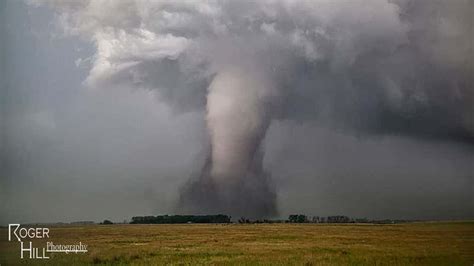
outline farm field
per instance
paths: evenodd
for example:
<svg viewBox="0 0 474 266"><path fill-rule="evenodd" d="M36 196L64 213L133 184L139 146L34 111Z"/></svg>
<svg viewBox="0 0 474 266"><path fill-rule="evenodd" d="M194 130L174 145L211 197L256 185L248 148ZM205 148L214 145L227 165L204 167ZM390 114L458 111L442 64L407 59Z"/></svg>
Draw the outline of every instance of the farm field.
<svg viewBox="0 0 474 266"><path fill-rule="evenodd" d="M431 222L388 225L358 224L191 224L169 225L120 225L54 226L50 227L49 239L39 239L32 242L34 247L46 247L46 241L51 241L55 244L75 244L79 242L87 246L88 252L80 254L50 253L50 259L39 260L20 259L20 244L17 240L8 243L8 228L0 228L0 265L32 264L49 265L84 265L88 264L109 265L160 265L164 264L183 265L209 264L218 265L378 265L474 265L474 222L470 222Z"/></svg>

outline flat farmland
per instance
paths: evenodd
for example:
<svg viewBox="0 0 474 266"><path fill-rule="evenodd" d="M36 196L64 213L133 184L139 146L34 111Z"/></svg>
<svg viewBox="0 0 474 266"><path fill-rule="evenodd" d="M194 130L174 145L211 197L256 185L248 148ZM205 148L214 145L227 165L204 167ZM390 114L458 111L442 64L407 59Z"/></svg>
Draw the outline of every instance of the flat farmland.
<svg viewBox="0 0 474 266"><path fill-rule="evenodd" d="M32 264L49 265L130 265L200 265L204 264L221 265L449 265L474 265L474 221L467 222L430 222L387 225L361 224L191 224L169 225L120 225L50 226L49 239L35 239L32 246L40 248L39 254L48 241L58 244L76 244L80 242L87 245L88 253L49 253L49 259L20 259L20 244L17 240L8 242L8 228L0 228L0 265Z"/></svg>

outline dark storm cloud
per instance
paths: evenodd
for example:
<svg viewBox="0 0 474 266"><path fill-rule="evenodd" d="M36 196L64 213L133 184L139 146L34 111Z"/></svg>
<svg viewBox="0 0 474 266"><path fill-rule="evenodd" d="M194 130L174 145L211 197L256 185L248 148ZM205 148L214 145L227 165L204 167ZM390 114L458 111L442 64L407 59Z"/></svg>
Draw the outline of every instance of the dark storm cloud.
<svg viewBox="0 0 474 266"><path fill-rule="evenodd" d="M471 52L469 33L470 14L462 10L470 8L471 2L459 1L447 6L440 2L412 3L408 1L396 2L377 1L365 2L295 1L217 2L154 2L126 1L121 3L83 2L79 6L72 4L55 4L68 32L92 38L96 44L97 50L88 82L92 86L104 86L112 80L116 82L130 81L138 87L157 89L168 103L178 109L186 109L206 104L207 122L211 141L208 178L200 178L190 191L199 191L191 202L200 202L202 190L214 190L220 200L213 200L216 212L228 210L235 215L255 215L255 211L245 211L236 207L241 200L238 195L247 195L250 199L270 189L270 185L256 186L263 190L250 189L249 180L268 180L265 176L252 174L251 166L271 120L280 118L318 120L323 124L359 134L390 135L412 135L417 137L452 140L471 144L473 140L471 71L472 59L461 58ZM259 199L245 204L258 209ZM462 52L443 53L445 49L458 49ZM113 17L103 10L117 10ZM275 211L270 211L260 216L271 216ZM248 188L241 191L239 183Z"/></svg>
<svg viewBox="0 0 474 266"><path fill-rule="evenodd" d="M180 210L201 211L229 211L232 215L269 216L275 214L277 197L288 199L314 185L317 180L340 181L339 186L326 188L344 192L344 187L355 187L354 195L375 193L378 188L353 186L360 183L382 184L382 180L367 177L371 171L394 182L395 199L410 198L396 206L417 201L411 195L418 193L407 187L409 181L393 173L389 163L371 165L350 163L352 157L375 162L382 154L398 150L414 163L392 156L383 157L383 162L400 161L408 171L399 173L405 177L419 175L419 185L432 177L440 187L454 178L459 185L472 177L471 161L474 133L474 109L472 31L472 1L373 1L212 1L208 2L84 1L78 2L49 1L47 6L55 12L55 25L71 38L78 38L89 45L91 52L78 55L77 65L88 72L83 80L86 87L105 91L98 97L117 99L136 89L144 94L130 101L130 106L138 105L147 90L176 113L197 113L196 120L201 119L200 130L206 122L209 138L199 135L207 150L200 152L201 171L182 189ZM438 195L458 206L459 212L440 211L440 217L469 216L469 192L453 185L444 193L428 189L426 199ZM307 148L317 150L324 144L339 147L342 143L359 151L346 158L343 148L329 154L330 162L298 150L305 141L321 137L320 132L330 132ZM285 136L286 124L302 134L297 140L290 134L279 141L290 139L288 153L279 159L278 143L273 136ZM388 210L369 208L364 213L384 216L391 212L413 217L415 212L404 213L394 207ZM432 161L423 161L416 148L430 147L438 154ZM120 136L131 135L129 130L118 133L105 127L91 126L97 134ZM438 174L431 171L432 165L444 165L453 160L461 161L461 168L438 168ZM302 200L297 203L280 203L282 213L313 200ZM34 116L33 120L52 125L48 112ZM55 127L50 128L49 138L56 140L61 123L53 119ZM127 109L129 119L138 119L144 112L135 112ZM289 169L282 169L275 163L277 159L289 162ZM160 127L147 123L143 130L150 132ZM303 165L291 165L292 156L302 161ZM339 170L352 173L353 178L347 180ZM107 100L104 109L119 108ZM427 210L429 204L420 202L417 207ZM116 120L116 125L127 124L125 118ZM321 192L320 201L332 197ZM155 120L162 125L171 117ZM202 198L204 191L216 197ZM82 115L70 117L86 122ZM445 158L447 150L457 155ZM104 116L97 123L109 123ZM451 143L448 149L437 144ZM334 210L343 203L339 202L331 206ZM187 144L197 154L196 145ZM38 8L34 0L29 9ZM458 192L463 197L452 200ZM258 199L262 194L269 202ZM185 144L176 151L186 150ZM369 196L360 203L371 201ZM249 201L240 200L244 194ZM168 139L160 135L157 140Z"/></svg>
<svg viewBox="0 0 474 266"><path fill-rule="evenodd" d="M404 135L441 140L452 140L470 145L474 143L473 113L474 91L473 87L472 12L472 1L396 1L399 7L399 20L407 28L403 36L407 39L392 50L376 47L359 54L349 65L344 66L342 70L332 68L330 61L301 65L298 71L304 74L295 85L290 83L291 88L282 116L293 117L310 120L318 117L328 124L357 134L392 135Z"/></svg>
<svg viewBox="0 0 474 266"><path fill-rule="evenodd" d="M125 1L112 4L103 2L56 4L62 22L69 33L89 36L97 43L97 53L88 79L90 83L117 81L133 83L137 87L158 88L162 96L173 108L186 111L205 107L207 89L214 75L227 65L254 64L258 61L260 72L273 71L277 91L285 96L278 100L282 105L279 117L293 119L320 119L329 125L371 134L402 134L459 141L472 144L474 127L472 120L474 94L472 87L472 1L396 1L373 1L369 4L355 1L299 1L293 2L273 1L189 3ZM112 16L103 10L111 10L123 10Z"/></svg>
<svg viewBox="0 0 474 266"><path fill-rule="evenodd" d="M205 142L202 113L189 113L176 117L169 108L161 104L155 93L144 90L132 90L128 87L115 87L112 94L107 90L90 90L81 85L88 73L87 58L93 54L93 45L76 38L65 38L53 19L54 13L49 8L28 6L19 1L4 1L6 26L2 41L6 56L4 73L6 87L2 86L0 98L2 102L0 124L2 136L1 145L2 166L0 176L0 224L12 222L46 222L111 219L122 221L136 215L173 212L177 188L197 165L196 160Z"/></svg>

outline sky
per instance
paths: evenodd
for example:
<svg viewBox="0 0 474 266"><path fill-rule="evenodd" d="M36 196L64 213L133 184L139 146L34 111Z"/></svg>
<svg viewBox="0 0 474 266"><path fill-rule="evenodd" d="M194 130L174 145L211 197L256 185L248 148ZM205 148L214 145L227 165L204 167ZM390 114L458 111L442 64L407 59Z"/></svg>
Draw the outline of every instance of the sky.
<svg viewBox="0 0 474 266"><path fill-rule="evenodd" d="M224 202L256 197L247 183L236 190L232 180L241 174L261 181L256 185L275 197L273 216L285 218L292 213L323 216L342 215L380 219L474 219L474 106L471 2L465 1L374 1L367 7L358 2L297 2L293 5L282 1L235 2L198 4L191 2L165 3L137 1L105 2L42 2L2 1L1 7L1 70L0 223L95 221L106 219L122 221L134 216L180 213L187 209L182 200L193 177L202 176L207 160L213 162L209 173L223 188L239 192ZM257 164L258 171L243 165ZM247 213L241 209L232 209L236 214ZM229 207L225 204L212 210Z"/></svg>

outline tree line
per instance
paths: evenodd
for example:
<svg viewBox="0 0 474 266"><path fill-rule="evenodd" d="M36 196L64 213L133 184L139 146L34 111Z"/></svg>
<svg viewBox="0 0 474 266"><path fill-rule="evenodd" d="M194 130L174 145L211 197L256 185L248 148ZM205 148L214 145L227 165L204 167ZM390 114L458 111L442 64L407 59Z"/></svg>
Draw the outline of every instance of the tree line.
<svg viewBox="0 0 474 266"><path fill-rule="evenodd" d="M287 219L276 220L268 219L249 219L242 216L236 223L244 224L267 223L366 223L385 224L389 224L409 222L408 220L394 220L388 219L380 220L376 220L364 218L352 218L343 215L329 216L307 216L303 214L290 214ZM174 224L197 223L232 223L231 216L220 214L215 215L169 215L147 216L133 216L130 222L125 221L122 223L139 224ZM99 224L114 224L109 220L105 220Z"/></svg>
<svg viewBox="0 0 474 266"><path fill-rule="evenodd" d="M293 214L288 216L288 219L284 220L275 220L261 219L253 220L243 217L238 220L238 223L367 223L384 224L388 224L401 223L408 222L408 220L397 220L387 219L379 220L363 218L351 218L347 216L342 215L330 216L314 216L310 217L303 214Z"/></svg>
<svg viewBox="0 0 474 266"><path fill-rule="evenodd" d="M219 214L217 215L169 215L147 216L138 216L132 217L130 224L171 224L194 223L231 223L231 217L223 214Z"/></svg>

